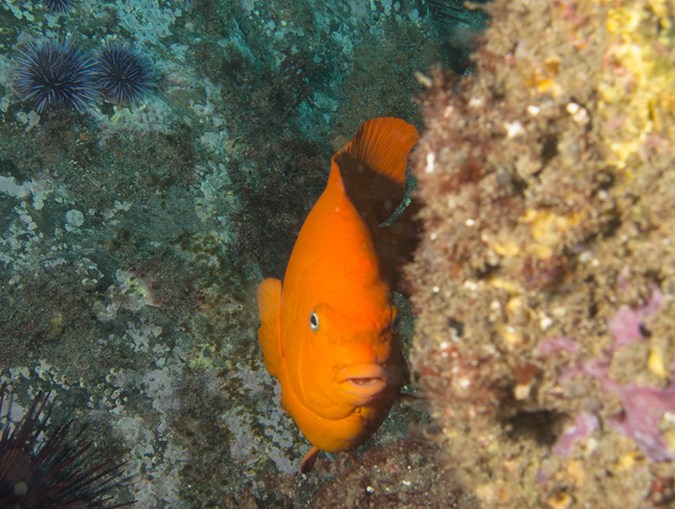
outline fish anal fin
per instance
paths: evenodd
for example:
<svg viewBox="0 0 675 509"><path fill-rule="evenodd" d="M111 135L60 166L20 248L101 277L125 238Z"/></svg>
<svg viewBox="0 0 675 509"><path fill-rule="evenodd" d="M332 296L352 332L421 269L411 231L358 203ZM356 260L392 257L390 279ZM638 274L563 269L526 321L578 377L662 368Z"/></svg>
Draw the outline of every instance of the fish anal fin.
<svg viewBox="0 0 675 509"><path fill-rule="evenodd" d="M278 378L281 369L282 349L280 333L280 321L281 299L282 284L280 280L269 278L263 281L259 287L257 298L261 325L258 331L258 339L264 354L266 368L270 375Z"/></svg>
<svg viewBox="0 0 675 509"><path fill-rule="evenodd" d="M302 474L306 474L310 472L313 468L315 464L318 457L320 450L316 447L314 445L301 461L301 468L300 470Z"/></svg>

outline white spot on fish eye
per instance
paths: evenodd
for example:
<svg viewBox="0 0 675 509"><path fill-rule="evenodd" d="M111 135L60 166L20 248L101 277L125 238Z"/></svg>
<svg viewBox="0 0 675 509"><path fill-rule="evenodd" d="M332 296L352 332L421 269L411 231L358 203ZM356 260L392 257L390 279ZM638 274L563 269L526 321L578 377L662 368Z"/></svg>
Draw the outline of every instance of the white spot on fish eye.
<svg viewBox="0 0 675 509"><path fill-rule="evenodd" d="M398 333L400 329L401 321L400 315L396 312L396 313L392 322L392 330L394 333Z"/></svg>
<svg viewBox="0 0 675 509"><path fill-rule="evenodd" d="M309 322L311 330L316 331L318 330L319 326L319 319L317 314L313 309L310 315Z"/></svg>

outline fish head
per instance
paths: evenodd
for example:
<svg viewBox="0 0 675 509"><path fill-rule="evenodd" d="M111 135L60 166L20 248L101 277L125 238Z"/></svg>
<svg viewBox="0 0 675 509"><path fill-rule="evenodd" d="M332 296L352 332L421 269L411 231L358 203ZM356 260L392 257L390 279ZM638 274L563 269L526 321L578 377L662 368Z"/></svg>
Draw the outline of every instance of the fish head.
<svg viewBox="0 0 675 509"><path fill-rule="evenodd" d="M400 388L405 370L405 362L400 351L398 332L400 321L397 309L391 303L382 306L364 305L359 309L353 308L348 313L325 302L314 304L307 314L305 330L300 344L301 350L297 367L297 373L302 381L302 398L304 405L321 417L334 419L343 418L361 407L387 412Z"/></svg>

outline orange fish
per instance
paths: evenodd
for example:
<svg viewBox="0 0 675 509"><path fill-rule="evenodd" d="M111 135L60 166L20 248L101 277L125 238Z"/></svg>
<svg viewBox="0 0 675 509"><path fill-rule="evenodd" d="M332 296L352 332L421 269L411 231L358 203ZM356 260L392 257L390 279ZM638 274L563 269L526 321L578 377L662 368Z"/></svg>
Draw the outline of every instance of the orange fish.
<svg viewBox="0 0 675 509"><path fill-rule="evenodd" d="M420 136L414 127L398 118L377 118L364 123L349 144L333 156L327 186L305 221L291 254L283 284L278 279L265 279L258 289L258 302L261 324L258 335L268 372L280 381L284 407L313 446L302 461L302 473L310 471L320 451L335 452L351 449L361 444L380 427L399 391L407 371L397 335L400 319L395 306L384 253L378 244L384 237L379 225L389 217L403 199L407 157Z"/></svg>

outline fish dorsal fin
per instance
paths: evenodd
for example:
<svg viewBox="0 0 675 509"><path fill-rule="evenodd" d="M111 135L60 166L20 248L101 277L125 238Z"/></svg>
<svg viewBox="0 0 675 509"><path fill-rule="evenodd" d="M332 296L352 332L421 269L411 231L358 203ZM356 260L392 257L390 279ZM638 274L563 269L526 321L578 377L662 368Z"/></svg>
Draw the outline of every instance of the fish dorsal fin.
<svg viewBox="0 0 675 509"><path fill-rule="evenodd" d="M379 225L391 216L403 199L406 179L405 174L409 152L419 139L419 134L415 127L400 119L390 117L373 119L364 123L348 145L334 155L333 161L338 168L347 196L367 223Z"/></svg>
<svg viewBox="0 0 675 509"><path fill-rule="evenodd" d="M395 211L404 197L407 161L409 153L420 137L416 128L400 119L388 117L374 119L364 123L349 144L334 156L332 172L338 172L346 195L359 213L370 231L383 276L400 291L404 288L398 288L400 267L410 260L419 238L420 224L417 214L419 209L414 202L387 228L379 228Z"/></svg>
<svg viewBox="0 0 675 509"><path fill-rule="evenodd" d="M282 355L283 355L280 332L281 299L282 285L280 280L271 278L263 280L258 290L257 298L261 325L258 332L258 339L263 351L266 367L270 375L278 378L280 373Z"/></svg>

